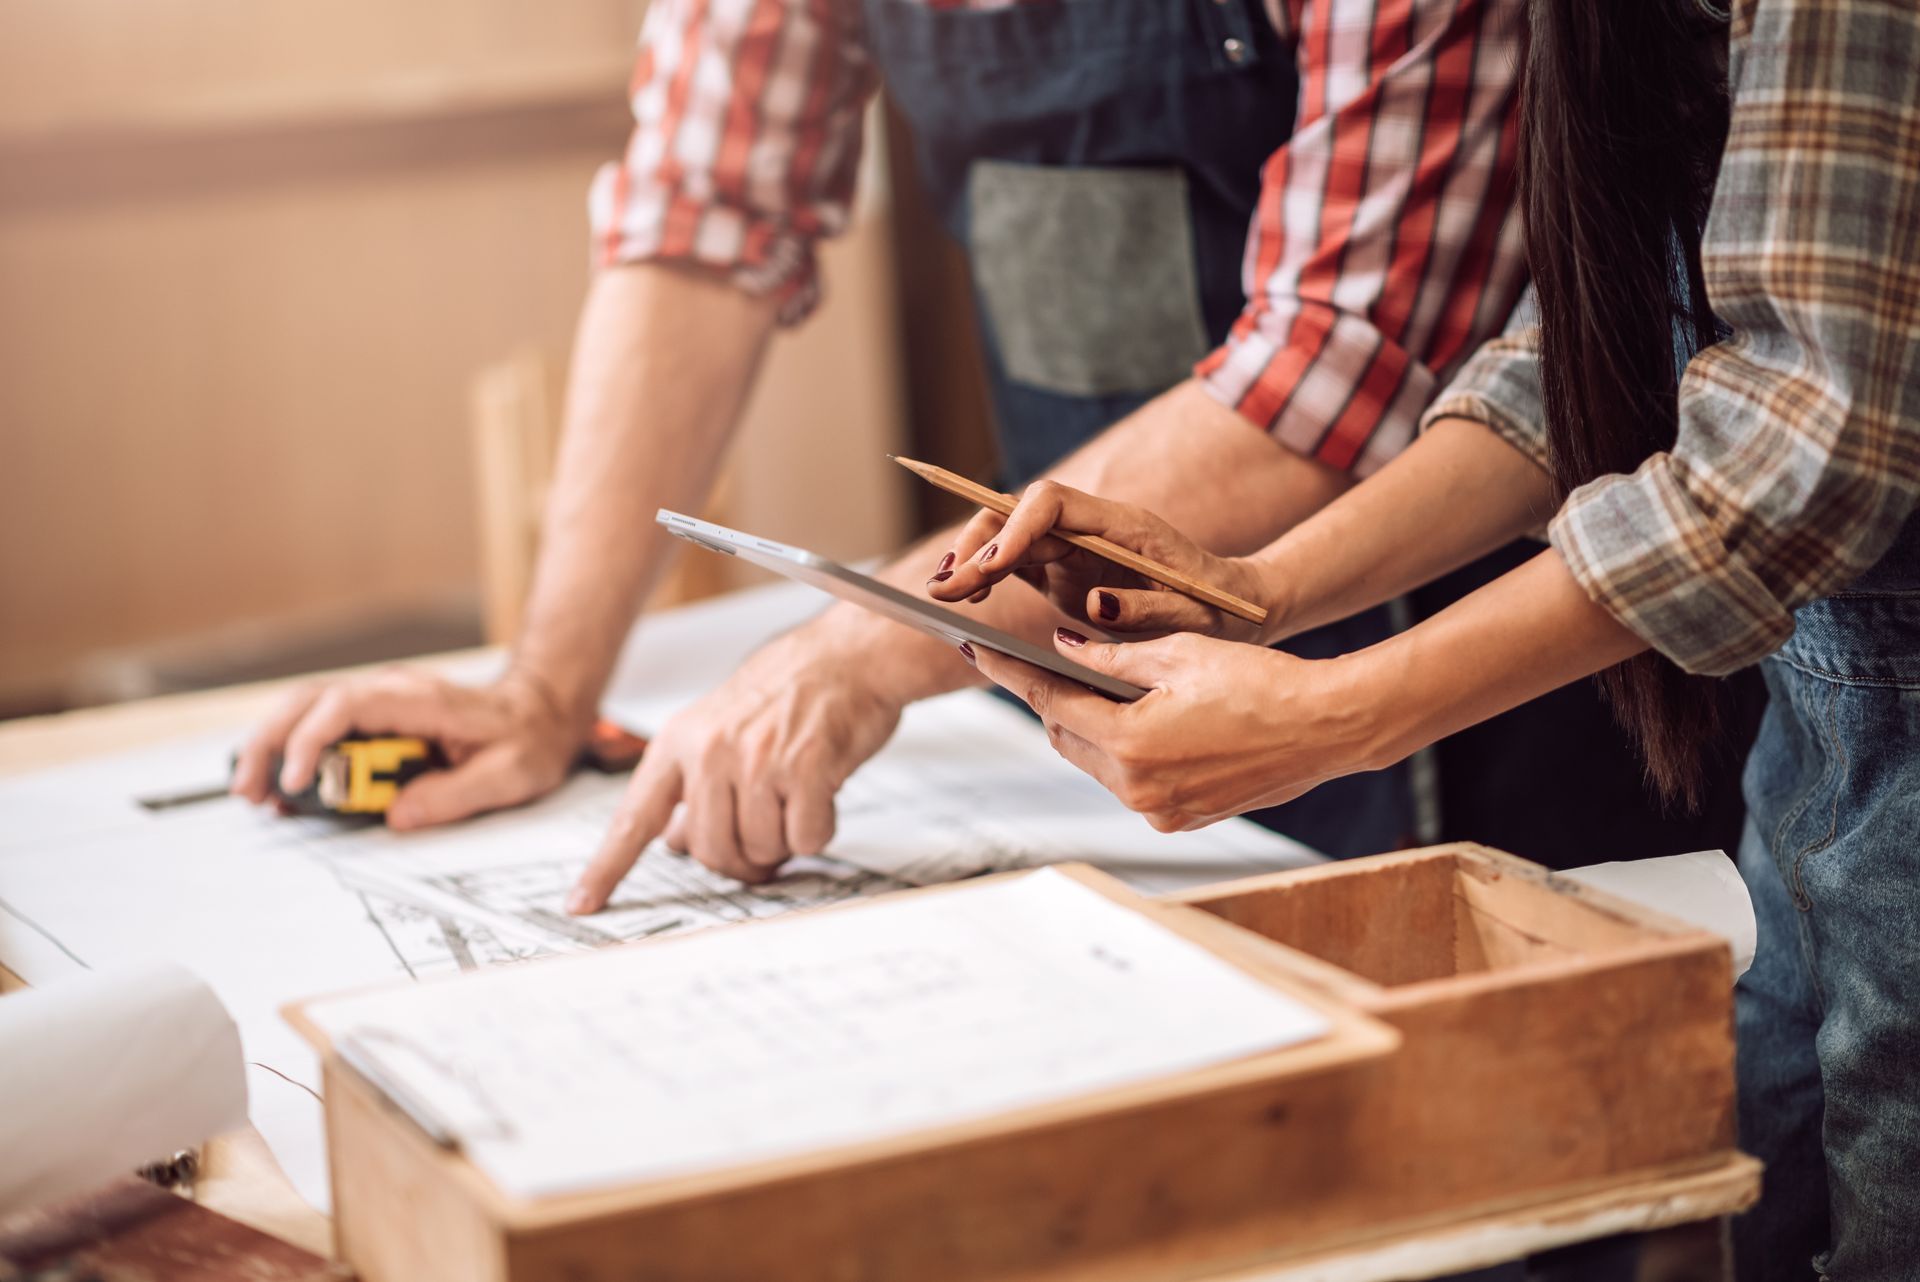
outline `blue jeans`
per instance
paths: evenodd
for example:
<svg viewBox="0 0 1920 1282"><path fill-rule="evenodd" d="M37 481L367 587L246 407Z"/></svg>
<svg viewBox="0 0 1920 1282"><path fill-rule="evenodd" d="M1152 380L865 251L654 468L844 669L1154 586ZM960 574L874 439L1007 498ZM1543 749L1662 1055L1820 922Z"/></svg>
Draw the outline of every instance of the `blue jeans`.
<svg viewBox="0 0 1920 1282"><path fill-rule="evenodd" d="M1739 863L1755 904L1759 933L1756 962L1737 988L1741 1142L1767 1165L1761 1204L1734 1223L1735 1251L1740 1282L1823 1277L1845 1282L1920 1278L1920 845L1920 591L1909 581L1895 591L1842 593L1801 609L1794 638L1763 666L1771 700L1744 777L1749 817Z"/></svg>

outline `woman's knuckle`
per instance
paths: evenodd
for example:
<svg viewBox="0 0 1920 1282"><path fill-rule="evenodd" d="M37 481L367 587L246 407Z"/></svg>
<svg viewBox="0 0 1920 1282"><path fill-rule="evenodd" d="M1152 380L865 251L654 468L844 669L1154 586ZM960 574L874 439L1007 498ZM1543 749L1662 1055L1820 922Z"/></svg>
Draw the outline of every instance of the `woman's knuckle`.
<svg viewBox="0 0 1920 1282"><path fill-rule="evenodd" d="M1028 681L1022 698L1043 722L1049 721L1052 701L1052 690L1046 685L1038 681Z"/></svg>

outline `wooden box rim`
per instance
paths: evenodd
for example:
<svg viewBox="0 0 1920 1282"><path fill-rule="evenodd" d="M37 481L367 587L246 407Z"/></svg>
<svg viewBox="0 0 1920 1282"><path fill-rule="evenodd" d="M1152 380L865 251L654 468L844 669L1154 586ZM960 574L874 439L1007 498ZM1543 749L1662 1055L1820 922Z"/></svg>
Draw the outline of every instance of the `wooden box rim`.
<svg viewBox="0 0 1920 1282"><path fill-rule="evenodd" d="M1728 941L1713 931L1502 851L1473 843L1457 842L1270 872L1173 892L1161 901L1205 910L1274 889L1301 887L1314 881L1363 875L1381 865L1448 861L1464 874L1490 881L1510 879L1552 895L1561 904L1582 914L1634 932L1634 938L1596 951L1570 951L1566 957L1537 959L1487 970L1441 976L1396 984L1383 983L1280 941L1269 940L1293 954L1298 975L1363 1010L1385 1014L1445 997L1466 996L1577 974L1585 974L1704 951L1728 951Z"/></svg>

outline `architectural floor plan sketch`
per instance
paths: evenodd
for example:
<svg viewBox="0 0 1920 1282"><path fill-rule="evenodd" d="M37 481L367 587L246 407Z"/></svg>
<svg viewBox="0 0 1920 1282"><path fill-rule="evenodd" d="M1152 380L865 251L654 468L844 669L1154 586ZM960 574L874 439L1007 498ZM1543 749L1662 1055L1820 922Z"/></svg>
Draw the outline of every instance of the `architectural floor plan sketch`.
<svg viewBox="0 0 1920 1282"><path fill-rule="evenodd" d="M829 917L791 917L745 932L709 931L654 947L490 973L449 984L317 1002L308 1012L358 1067L421 1109L431 1127L455 1137L504 1190L526 1196L669 1175L946 1123L1274 1049L1324 1034L1326 1018L1146 917L1051 869L934 895L907 897Z"/></svg>
<svg viewBox="0 0 1920 1282"><path fill-rule="evenodd" d="M363 891L358 894L371 924L378 930L410 978L421 979L448 973L463 972L551 955L553 950L515 936L504 936L483 923L434 912L401 900Z"/></svg>
<svg viewBox="0 0 1920 1282"><path fill-rule="evenodd" d="M760 918L906 888L909 883L825 858L795 860L772 882L752 888L713 873L683 854L656 849L649 852L604 910L588 918L570 916L561 905L584 865L579 859L528 860L486 867L404 876L376 866L360 866L342 875L394 904L414 905L420 915L443 923L467 922L464 929L538 953L586 949Z"/></svg>

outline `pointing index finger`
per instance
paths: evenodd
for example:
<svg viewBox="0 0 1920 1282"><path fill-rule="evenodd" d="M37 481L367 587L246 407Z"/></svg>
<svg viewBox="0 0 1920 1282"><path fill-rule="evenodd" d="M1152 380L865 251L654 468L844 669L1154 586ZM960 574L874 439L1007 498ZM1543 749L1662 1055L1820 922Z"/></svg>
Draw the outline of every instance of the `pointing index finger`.
<svg viewBox="0 0 1920 1282"><path fill-rule="evenodd" d="M679 762L664 752L643 757L601 846L568 896L564 906L569 914L582 915L599 911L651 842L665 829L683 792L683 778Z"/></svg>

